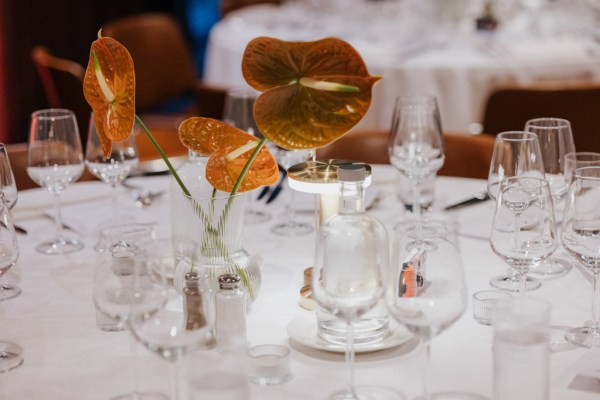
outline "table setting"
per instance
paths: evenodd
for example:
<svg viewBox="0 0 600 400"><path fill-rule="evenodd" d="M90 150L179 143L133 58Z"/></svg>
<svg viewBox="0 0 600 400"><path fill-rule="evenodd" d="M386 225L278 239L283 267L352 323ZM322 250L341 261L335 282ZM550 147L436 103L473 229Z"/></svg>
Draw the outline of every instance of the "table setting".
<svg viewBox="0 0 600 400"><path fill-rule="evenodd" d="M220 121L195 116L181 123L178 137L190 151L187 161L175 168L156 143L170 174L129 177L129 160L116 144L130 138L134 124L152 140L152 135L134 111L133 65L126 49L112 38L100 37L92 44L84 91L91 108L100 150L87 164L111 166L100 181L76 183L85 165L82 147L71 133L78 131L67 109L33 113L30 147L29 172L43 188L21 191L12 210L7 199L14 181L9 163L2 164L0 254L8 257L1 271L2 289L17 285L21 292L0 302L0 398L155 399L306 399L520 398L593 399L599 392L597 295L597 199L600 170L591 154L573 152L567 142L546 140L541 132L511 131L510 141L497 139L494 154L508 153L491 164L489 180L436 176L445 159L440 109L434 96L420 94L397 100L391 126L390 165L369 165L357 160L315 160L313 150L340 137L360 121L369 108L372 88L381 78L370 75L355 49L340 39L288 43L274 38L257 38L248 44L242 69L245 80L259 92L252 113L260 136ZM471 300L476 293L490 290L493 276L507 272L516 271L519 284L504 290L507 299L477 296L494 316L484 319ZM527 288L528 273L561 251L575 267L554 276L538 277L536 288ZM311 229L282 234L276 227L291 207L296 209L294 223ZM540 149L540 143L569 149L558 169ZM309 153L308 160L285 164L275 155L278 148ZM246 203L271 214L272 218L245 224ZM142 206L126 186L161 195ZM300 57L313 62L291 81L284 79ZM557 233L557 200L565 198L562 232ZM532 139L529 150L517 154L513 141ZM282 195L259 199L263 187L278 188ZM409 196L401 202L397 188L402 174ZM421 197L424 182L433 182L432 198ZM36 120L43 113L54 114L40 129ZM58 239L49 246L41 244L54 229ZM43 151L38 144L40 131L49 137ZM325 64L317 54L330 54L334 62ZM596 295L590 323L590 290ZM289 110L306 110L310 119ZM529 367L536 369L536 379L530 379ZM298 191L293 203L286 195ZM17 235L14 224L26 231Z"/></svg>

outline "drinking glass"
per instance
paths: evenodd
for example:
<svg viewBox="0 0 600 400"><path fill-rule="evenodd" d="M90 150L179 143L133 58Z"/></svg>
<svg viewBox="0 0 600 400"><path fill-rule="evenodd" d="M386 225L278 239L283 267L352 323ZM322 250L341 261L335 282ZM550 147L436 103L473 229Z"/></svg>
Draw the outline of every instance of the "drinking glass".
<svg viewBox="0 0 600 400"><path fill-rule="evenodd" d="M8 205L5 198L4 194L0 191L0 278L12 267L18 258L19 254L18 244L12 222L9 213ZM23 351L21 347L14 343L6 341L0 341L0 373L13 369L21 365L23 361L22 355ZM0 301L9 299L16 296L20 293L20 289L9 285L0 284Z"/></svg>
<svg viewBox="0 0 600 400"><path fill-rule="evenodd" d="M17 201L18 196L15 178L12 170L9 158L5 144L0 143L0 190L4 195L5 200L7 205L9 209L13 208Z"/></svg>
<svg viewBox="0 0 600 400"><path fill-rule="evenodd" d="M323 224L318 232L315 262L312 273L312 290L314 299L322 309L346 323L345 357L348 374L347 388L333 393L328 399L334 400L351 399L378 399L376 387L354 387L354 322L374 308L383 299L388 266L388 246L387 235L384 226L367 219L347 218L340 218L335 224Z"/></svg>
<svg viewBox="0 0 600 400"><path fill-rule="evenodd" d="M505 260L517 276L518 285L504 289L519 293L524 297L527 290L527 274L530 269L553 254L557 247L556 229L550 188L547 180L536 178L521 176L506 178L500 184L493 220L490 242L493 251Z"/></svg>
<svg viewBox="0 0 600 400"><path fill-rule="evenodd" d="M208 324L198 327L189 328L186 323L186 317L184 313L184 303L182 298L173 287L169 287L168 280L164 279L159 281L163 286L166 300L159 309L151 312L134 304L132 308L129 320L129 327L136 340L149 350L166 360L171 362L172 370L172 400L178 400L180 396L179 362L188 354L199 350L206 349L214 345L214 336L212 326ZM203 267L199 267L198 275L207 281L200 282L200 287L207 288L209 284L207 280L208 273ZM144 295L147 289L141 286L141 295Z"/></svg>
<svg viewBox="0 0 600 400"><path fill-rule="evenodd" d="M389 153L391 164L409 179L412 186L412 211L415 220L420 220L421 214L420 196L422 183L431 175L436 173L442 166L444 162L444 141L440 115L435 97L427 95L411 95L397 98L392 121Z"/></svg>
<svg viewBox="0 0 600 400"><path fill-rule="evenodd" d="M288 196L286 196L284 213L286 217L285 221L271 227L271 231L277 235L288 236L296 236L308 234L314 230L311 225L297 221L294 203L295 191L288 186ZM296 150L288 150L278 146L271 146L270 149L276 158L279 165L286 171L277 185L282 185L287 175L287 170L294 165L308 160L314 152L306 149Z"/></svg>
<svg viewBox="0 0 600 400"><path fill-rule="evenodd" d="M600 208L597 201L600 197L600 166L580 168L574 171L572 180L568 191L561 235L563 245L566 249L575 259L592 272L594 279L592 293L592 318L589 325L572 329L565 333L566 340L576 345L584 347L600 347Z"/></svg>
<svg viewBox="0 0 600 400"><path fill-rule="evenodd" d="M122 330L126 327L132 308L149 313L156 312L165 301L165 292L163 286L155 283L157 277L147 270L148 256L146 248L150 245L148 241L151 234L151 228L128 230L123 225L120 230L124 235L115 234L98 255L95 270L93 284L93 297L95 306L104 318L111 322L110 330ZM137 353L136 342L131 335L130 349L131 353L131 364L134 392L118 396L112 400L138 399L143 400L159 400L169 398L161 393L139 392L139 378L136 366Z"/></svg>
<svg viewBox="0 0 600 400"><path fill-rule="evenodd" d="M464 312L467 300L462 261L458 246L447 233L454 231L450 228L438 229L433 225L427 229L418 229L414 223L400 223L394 229L395 236L392 251L391 277L388 281L386 300L391 316L397 321L422 338L426 353L426 366L421 399L436 398L430 392L430 349L432 339L452 325ZM473 399L477 395L469 394L469 398ZM456 398L462 398L457 392Z"/></svg>
<svg viewBox="0 0 600 400"><path fill-rule="evenodd" d="M223 119L224 122L247 132L252 135L260 137L260 133L256 125L253 114L253 109L257 94L256 90L236 88L228 91L225 100ZM259 206L256 201L249 199L245 212L244 219L245 223L252 224L265 222L271 218L271 214Z"/></svg>
<svg viewBox="0 0 600 400"><path fill-rule="evenodd" d="M536 134L522 131L509 131L500 133L496 137L487 183L487 191L492 199L497 200L500 182L509 177L515 177L519 176L545 178L540 146ZM502 290L517 291L520 283L519 276L513 268L508 275L495 277L490 280L490 284L494 287ZM527 290L535 290L541 286L541 282L534 278L527 276Z"/></svg>
<svg viewBox="0 0 600 400"><path fill-rule="evenodd" d="M83 249L83 243L75 238L69 238L63 235L60 205L60 195L69 185L77 180L83 172L84 167L82 149L76 118L72 111L63 109L48 109L34 112L31 117L31 126L29 138L27 173L36 184L46 188L54 197L55 224L56 230L55 238L39 244L35 249L46 254L63 254L77 251Z"/></svg>
<svg viewBox="0 0 600 400"><path fill-rule="evenodd" d="M565 161L564 172L565 180L568 187L571 182L573 174L576 169L585 167L600 166L600 153L588 152L573 152L565 155Z"/></svg>
<svg viewBox="0 0 600 400"><path fill-rule="evenodd" d="M540 146L543 162L545 178L549 183L550 188L556 212L558 208L558 204L564 199L568 185L565 174L565 155L575 151L573 136L569 120L558 118L537 118L526 121L525 131L536 133ZM563 276L571 269L571 265L564 260L557 258L549 258L535 266L529 273L538 278L553 278Z"/></svg>
<svg viewBox="0 0 600 400"><path fill-rule="evenodd" d="M105 156L101 145L95 125L93 115L90 120L85 156L85 164L88 170L101 181L110 185L112 189L111 201L112 217L113 223L117 223L121 217L119 209L118 194L119 188L122 183L137 166L139 162L137 146L134 131L125 139L121 141L116 141L112 143L112 150L109 157Z"/></svg>

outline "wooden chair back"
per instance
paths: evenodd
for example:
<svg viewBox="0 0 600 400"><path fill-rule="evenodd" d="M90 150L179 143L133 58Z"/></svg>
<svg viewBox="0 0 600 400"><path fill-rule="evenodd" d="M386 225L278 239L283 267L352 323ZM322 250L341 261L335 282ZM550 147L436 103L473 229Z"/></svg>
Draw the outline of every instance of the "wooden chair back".
<svg viewBox="0 0 600 400"><path fill-rule="evenodd" d="M566 119L571 122L576 150L581 151L600 152L600 84L582 83L584 84L543 84L524 86L515 86L500 88L491 94L486 103L483 119L483 128L484 132L495 135L501 132L515 130L523 130L527 120L540 117L553 117Z"/></svg>

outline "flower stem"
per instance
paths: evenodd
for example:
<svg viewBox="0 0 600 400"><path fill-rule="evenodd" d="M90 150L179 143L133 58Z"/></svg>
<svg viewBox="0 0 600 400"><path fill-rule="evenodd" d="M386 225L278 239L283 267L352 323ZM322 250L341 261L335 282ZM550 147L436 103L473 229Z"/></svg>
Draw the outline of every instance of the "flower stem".
<svg viewBox="0 0 600 400"><path fill-rule="evenodd" d="M190 192L187 189L164 152L147 127L143 122L140 117L136 114L135 119L147 136L161 156L168 168L171 173L186 196L191 196Z"/></svg>

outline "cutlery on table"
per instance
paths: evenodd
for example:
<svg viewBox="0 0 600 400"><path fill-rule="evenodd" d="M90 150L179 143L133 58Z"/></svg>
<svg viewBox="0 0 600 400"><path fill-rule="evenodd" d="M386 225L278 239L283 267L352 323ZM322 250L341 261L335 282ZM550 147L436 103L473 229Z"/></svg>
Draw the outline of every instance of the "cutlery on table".
<svg viewBox="0 0 600 400"><path fill-rule="evenodd" d="M277 198L283 188L283 185L285 181L285 179L287 175L287 171L284 170L281 174L280 178L277 184L273 189L273 190L269 196L266 201L266 204L269 204Z"/></svg>
<svg viewBox="0 0 600 400"><path fill-rule="evenodd" d="M490 199L489 195L486 190L485 192L476 193L470 198L448 206L444 207L444 210L447 211L459 209L470 205L474 205Z"/></svg>

